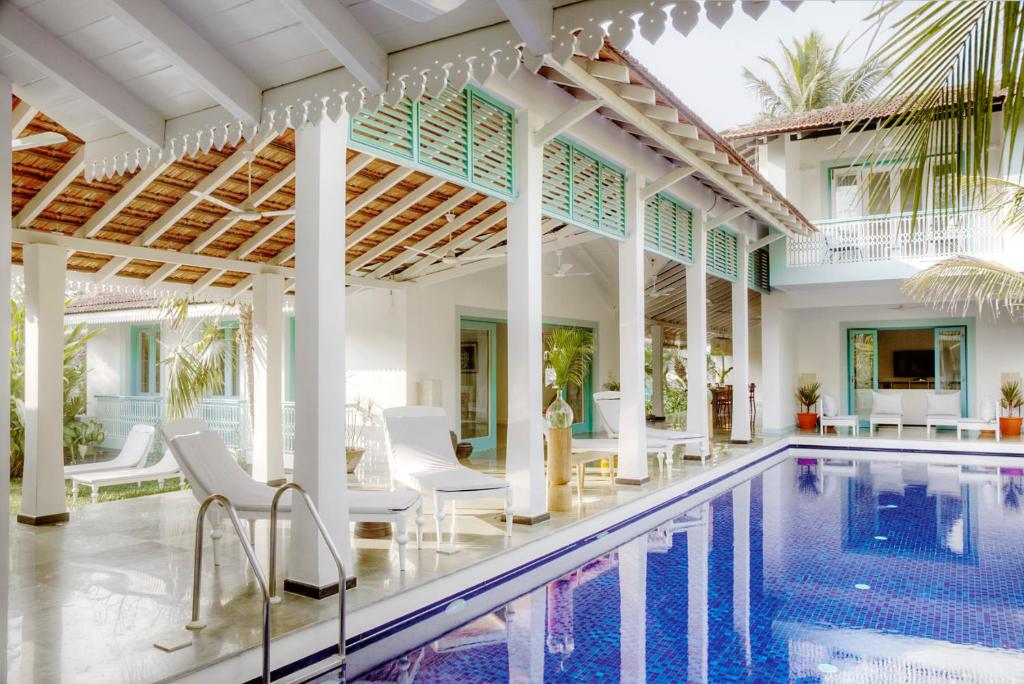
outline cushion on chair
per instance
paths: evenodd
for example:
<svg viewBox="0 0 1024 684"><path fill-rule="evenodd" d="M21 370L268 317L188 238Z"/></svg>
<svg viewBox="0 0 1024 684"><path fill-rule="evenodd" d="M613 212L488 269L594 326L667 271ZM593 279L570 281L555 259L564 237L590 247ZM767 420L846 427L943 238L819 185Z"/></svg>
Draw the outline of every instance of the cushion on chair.
<svg viewBox="0 0 1024 684"><path fill-rule="evenodd" d="M961 414L961 396L959 391L955 392L943 393L931 393L927 395L927 414L931 416L952 416L959 417Z"/></svg>
<svg viewBox="0 0 1024 684"><path fill-rule="evenodd" d="M825 394L822 399L822 415L829 418L834 417L838 414L838 401L831 395Z"/></svg>
<svg viewBox="0 0 1024 684"><path fill-rule="evenodd" d="M405 511L415 506L420 498L416 492L405 490L392 491L380 490L367 490L349 489L347 495L348 510L352 514L378 514Z"/></svg>
<svg viewBox="0 0 1024 684"><path fill-rule="evenodd" d="M902 393L897 392L885 394L872 391L872 401L871 414L902 414Z"/></svg>

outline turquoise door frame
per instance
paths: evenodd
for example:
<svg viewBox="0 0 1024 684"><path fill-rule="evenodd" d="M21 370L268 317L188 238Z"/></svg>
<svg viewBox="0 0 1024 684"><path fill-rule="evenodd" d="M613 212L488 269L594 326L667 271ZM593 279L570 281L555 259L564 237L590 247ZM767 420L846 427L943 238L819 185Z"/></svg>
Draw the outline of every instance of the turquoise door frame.
<svg viewBox="0 0 1024 684"><path fill-rule="evenodd" d="M969 412L967 391L968 383L967 344L967 326L960 325L958 326L943 326L934 328L935 371L936 385L936 390L940 391L941 377L941 358L940 337L941 333L956 333L960 335L960 386L961 416L969 416Z"/></svg>
<svg viewBox="0 0 1024 684"><path fill-rule="evenodd" d="M497 448L497 326L494 322L470 318L462 318L460 322L460 330L479 330L488 332L488 432L486 436L465 439L473 445L475 451L493 450ZM460 390L460 417L462 411Z"/></svg>
<svg viewBox="0 0 1024 684"><path fill-rule="evenodd" d="M871 335L873 342L872 377L872 391L878 391L878 330L871 328L856 328L847 330L847 360L848 364L847 371L848 400L849 414L857 414L857 389L854 379L854 371L855 365L853 340L856 335ZM866 427L868 423L862 420L862 427Z"/></svg>

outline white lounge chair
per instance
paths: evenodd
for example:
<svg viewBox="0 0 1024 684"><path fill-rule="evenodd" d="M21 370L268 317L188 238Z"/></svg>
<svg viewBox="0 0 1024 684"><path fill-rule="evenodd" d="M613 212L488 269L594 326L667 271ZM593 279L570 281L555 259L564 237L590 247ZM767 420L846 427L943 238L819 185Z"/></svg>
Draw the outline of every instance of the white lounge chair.
<svg viewBox="0 0 1024 684"><path fill-rule="evenodd" d="M834 428L845 427L850 429L852 436L857 436L859 432L860 417L856 415L837 415L832 406L826 407L826 397L832 399L826 396L818 400L816 408L819 418L819 426L820 434L824 435L828 427ZM827 403L834 403L834 398L833 400Z"/></svg>
<svg viewBox="0 0 1024 684"><path fill-rule="evenodd" d="M931 393L927 395L926 426L926 437L930 438L932 434L932 429L936 428L936 437L938 427L947 427L956 428L962 419L961 402L961 396L960 391L943 393Z"/></svg>
<svg viewBox="0 0 1024 684"><path fill-rule="evenodd" d="M694 443L698 443L702 466L705 462L709 449L709 441L707 435L696 433L675 430L647 427L648 451L659 451L659 460L667 460L668 465L672 465L674 446ZM597 407L597 411L605 430L610 437L617 439L619 431L621 394L617 391L604 391L595 393L593 397ZM661 444L666 444L668 449L661 451Z"/></svg>
<svg viewBox="0 0 1024 684"><path fill-rule="evenodd" d="M507 537L512 533L511 488L506 481L469 468L459 463L451 442L448 419L442 408L426 406L407 406L384 409L383 414L386 431L387 451L393 479L425 495L429 492L433 496L438 548L442 549L442 523L445 516L445 506L448 501L497 497L503 497ZM454 518L450 543L454 545Z"/></svg>
<svg viewBox="0 0 1024 684"><path fill-rule="evenodd" d="M98 462L64 466L64 474L65 480L70 479L75 475L105 471L122 470L128 468L134 468L144 463L152 448L156 429L152 425L139 424L131 428L119 453L114 459Z"/></svg>
<svg viewBox="0 0 1024 684"><path fill-rule="evenodd" d="M184 478L177 461L168 448L161 459L154 465L90 472L75 474L70 477L72 485L72 501L77 503L78 491L80 486L90 487L91 491L91 499L94 504L98 501L99 489L103 487L127 484L141 484L145 482L157 481L162 488L164 479L178 479L179 485L183 484Z"/></svg>
<svg viewBox="0 0 1024 684"><path fill-rule="evenodd" d="M903 422L902 393L897 392L884 394L873 391L871 412L869 416L869 433L872 437L878 425L893 425L897 427L898 437L902 437Z"/></svg>
<svg viewBox="0 0 1024 684"><path fill-rule="evenodd" d="M976 431L980 432L985 431L994 431L995 441L1001 441L1001 433L997 407L996 403L991 398L986 398L981 401L979 407L979 418L962 418L956 423L957 433L957 439L961 441L964 432Z"/></svg>
<svg viewBox="0 0 1024 684"><path fill-rule="evenodd" d="M186 419L164 423L162 430L165 440L192 486L193 493L200 502L213 493L223 494L234 504L240 517L250 521L250 537L255 520L268 519L275 489L250 477L238 464L219 436L208 428L203 420ZM415 514L417 527L417 545L422 543L422 504L419 495L411 491L356 490L348 489L347 500L350 520L356 522L389 522L394 524L399 553L400 570L405 571L408 515ZM282 498L278 512L287 517L291 511L291 492L286 492Z"/></svg>

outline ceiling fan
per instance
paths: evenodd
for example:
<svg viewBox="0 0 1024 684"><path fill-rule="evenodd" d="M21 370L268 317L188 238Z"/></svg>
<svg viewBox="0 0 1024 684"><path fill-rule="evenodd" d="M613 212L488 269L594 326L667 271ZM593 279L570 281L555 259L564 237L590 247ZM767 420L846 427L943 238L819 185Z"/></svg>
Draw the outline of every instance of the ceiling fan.
<svg viewBox="0 0 1024 684"><path fill-rule="evenodd" d="M190 194L222 207L237 215L240 221L256 221L266 217L294 215L294 208L281 210L260 210L252 201L252 166L256 153L249 150L246 154L248 165L248 195L241 205L234 205L218 198L209 193L191 189Z"/></svg>
<svg viewBox="0 0 1024 684"><path fill-rule="evenodd" d="M557 267L555 271L544 274L547 276L555 278L576 277L585 277L591 275L589 272L569 272L574 268L574 264L570 263L563 263L562 258L562 250L556 250L557 262Z"/></svg>
<svg viewBox="0 0 1024 684"><path fill-rule="evenodd" d="M652 299L656 299L667 296L676 290L676 286L671 286L659 290L657 284L657 273L652 274L652 285L651 289L646 296Z"/></svg>
<svg viewBox="0 0 1024 684"><path fill-rule="evenodd" d="M507 256L503 253L487 253L476 255L457 255L452 245L452 232L449 232L447 245L444 253L440 258L441 263L448 266L455 266L461 264L488 259L501 258ZM410 246L405 246L406 250L430 257L437 258L438 254L435 252L425 250ZM449 212L445 214L446 223L450 223L455 220L456 216L453 212Z"/></svg>
<svg viewBox="0 0 1024 684"><path fill-rule="evenodd" d="M12 151L21 151L34 148L48 146L67 142L68 138L62 134L54 132L46 132L12 139Z"/></svg>

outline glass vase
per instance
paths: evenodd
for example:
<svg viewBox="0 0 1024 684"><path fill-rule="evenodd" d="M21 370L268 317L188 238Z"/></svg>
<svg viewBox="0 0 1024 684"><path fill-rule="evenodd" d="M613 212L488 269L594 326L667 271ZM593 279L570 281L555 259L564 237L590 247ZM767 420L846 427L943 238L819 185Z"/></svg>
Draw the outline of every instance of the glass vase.
<svg viewBox="0 0 1024 684"><path fill-rule="evenodd" d="M545 413L545 424L547 428L569 428L573 425L574 416L572 408L565 400L560 390L556 395L554 399L549 405Z"/></svg>

